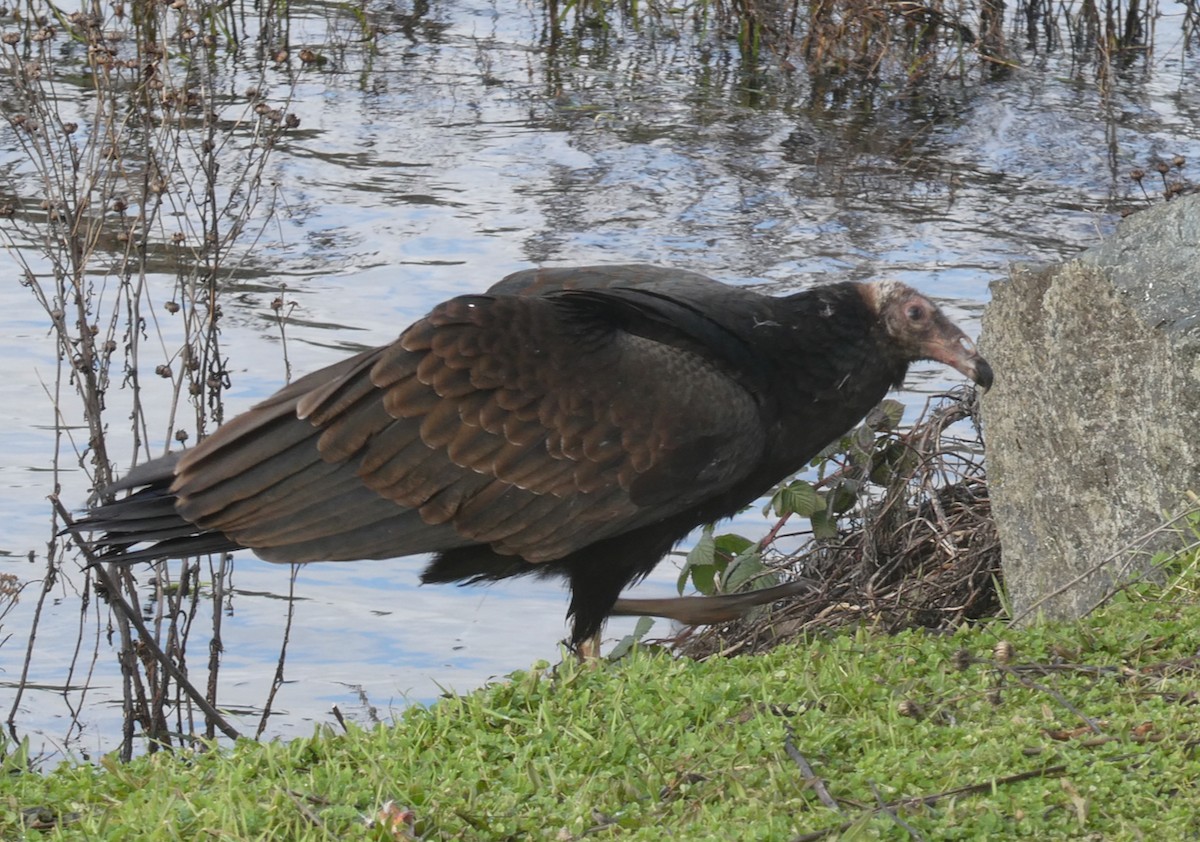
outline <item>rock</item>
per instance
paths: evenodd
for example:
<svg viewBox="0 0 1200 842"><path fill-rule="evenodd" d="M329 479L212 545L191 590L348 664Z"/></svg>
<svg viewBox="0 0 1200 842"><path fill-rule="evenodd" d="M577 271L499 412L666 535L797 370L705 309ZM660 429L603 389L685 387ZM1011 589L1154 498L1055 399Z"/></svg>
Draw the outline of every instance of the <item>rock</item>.
<svg viewBox="0 0 1200 842"><path fill-rule="evenodd" d="M1160 532L1141 540L1186 503L1186 491L1200 491L1200 196L1189 196L1129 217L1112 238L1070 262L1046 268L1015 268L1008 280L995 282L983 320L982 350L993 365L997 380L982 404L990 495L1001 544L1006 587L1016 617L1032 610L1050 617L1076 618L1087 612L1118 584L1148 570L1152 551L1180 546L1177 536ZM1067 585L1064 592L1038 602ZM1124 552L1132 543L1140 552Z"/></svg>

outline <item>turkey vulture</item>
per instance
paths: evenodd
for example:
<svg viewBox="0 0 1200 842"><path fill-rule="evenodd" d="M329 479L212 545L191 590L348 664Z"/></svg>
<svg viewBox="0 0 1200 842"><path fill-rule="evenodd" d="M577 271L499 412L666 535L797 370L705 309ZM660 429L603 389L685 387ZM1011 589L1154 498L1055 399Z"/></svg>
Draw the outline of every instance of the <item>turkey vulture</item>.
<svg viewBox="0 0 1200 842"><path fill-rule="evenodd" d="M822 448L852 427L904 378L910 362L929 358L950 365L987 389L993 372L965 335L928 299L899 282L837 283L774 298L688 272L636 265L529 270L509 276L483 294L458 296L435 307L393 342L307 375L226 424L194 448L142 464L108 490L138 489L126 498L98 506L75 528L106 533L93 542L105 561L139 561L248 548L267 561L287 563L434 554L422 576L424 582L480 582L527 574L563 576L570 585L574 645L597 634L623 588L644 576L693 528L733 514L806 465Z"/></svg>

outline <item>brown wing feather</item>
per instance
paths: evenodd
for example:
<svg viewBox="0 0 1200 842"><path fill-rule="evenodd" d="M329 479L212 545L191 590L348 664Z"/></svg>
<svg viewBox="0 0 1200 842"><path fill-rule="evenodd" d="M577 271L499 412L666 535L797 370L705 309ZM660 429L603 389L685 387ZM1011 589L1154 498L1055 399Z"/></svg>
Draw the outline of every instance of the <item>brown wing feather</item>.
<svg viewBox="0 0 1200 842"><path fill-rule="evenodd" d="M181 460L175 485L181 514L206 528L218 530L276 561L391 556L480 542L533 562L553 560L596 541L670 516L740 479L740 471L759 457L763 441L746 431L761 428L755 401L744 388L695 352L624 332L601 318L591 319L548 298L471 296L445 302L404 333L397 342L307 377L222 429ZM646 370L657 372L647 388Z"/></svg>
<svg viewBox="0 0 1200 842"><path fill-rule="evenodd" d="M360 479L343 464L330 464L318 461L312 467L266 489L260 494L252 498L232 503L222 511L222 523L227 531L255 530L253 536L256 543L261 543L261 536L272 528L271 524L277 521L282 522L294 518L296 512L308 508L314 504L341 497L346 492L363 486Z"/></svg>

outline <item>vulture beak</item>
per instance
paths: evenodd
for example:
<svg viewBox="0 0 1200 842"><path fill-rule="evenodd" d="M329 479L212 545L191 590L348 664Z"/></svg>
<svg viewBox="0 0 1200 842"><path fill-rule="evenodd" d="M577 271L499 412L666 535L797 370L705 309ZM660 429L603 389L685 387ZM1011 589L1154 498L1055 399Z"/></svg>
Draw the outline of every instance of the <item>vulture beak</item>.
<svg viewBox="0 0 1200 842"><path fill-rule="evenodd" d="M987 360L980 355L974 342L955 326L947 322L941 332L934 338L929 339L923 346L922 350L927 358L943 363L957 370L969 378L985 391L989 390L993 382L993 371Z"/></svg>

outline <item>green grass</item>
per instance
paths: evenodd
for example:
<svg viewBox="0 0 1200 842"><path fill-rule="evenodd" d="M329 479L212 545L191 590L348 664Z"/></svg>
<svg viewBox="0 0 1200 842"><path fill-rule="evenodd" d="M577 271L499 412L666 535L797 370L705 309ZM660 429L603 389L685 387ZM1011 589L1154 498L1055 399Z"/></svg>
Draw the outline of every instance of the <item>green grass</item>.
<svg viewBox="0 0 1200 842"><path fill-rule="evenodd" d="M910 827L927 839L1067 838L1176 839L1200 834L1200 690L1197 626L1191 588L1169 587L1151 598L1124 597L1086 620L1013 632L998 623L944 636L910 633L887 637L861 630L754 657L694 663L643 650L614 665L516 673L505 683L400 715L392 726L272 744L245 743L207 754L145 757L126 765L64 767L46 775L19 772L19 752L11 753L0 794L0 839L404 839L366 823L389 799L414 811L416 835L428 839L791 839L828 830L833 838L906 838ZM807 762L841 812L826 806L800 762ZM22 829L39 807L44 830ZM1012 657L995 647L1001 637L1013 646Z"/></svg>

